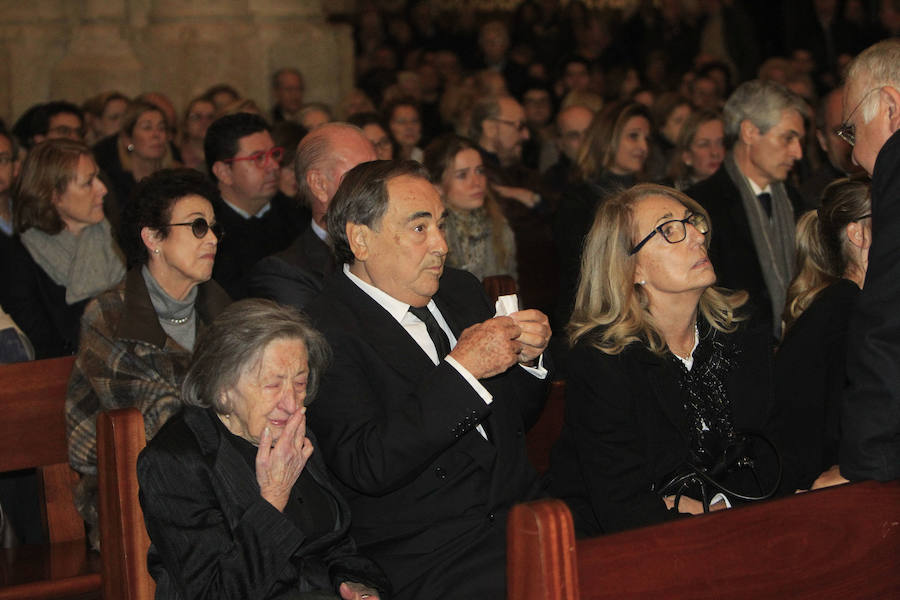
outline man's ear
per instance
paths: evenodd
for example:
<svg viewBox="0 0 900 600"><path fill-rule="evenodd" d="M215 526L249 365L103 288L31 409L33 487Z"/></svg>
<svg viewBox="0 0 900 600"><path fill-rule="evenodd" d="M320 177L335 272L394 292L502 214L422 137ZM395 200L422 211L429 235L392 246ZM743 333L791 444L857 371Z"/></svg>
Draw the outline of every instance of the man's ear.
<svg viewBox="0 0 900 600"><path fill-rule="evenodd" d="M316 168L313 168L308 170L305 174L307 185L318 202L324 205L327 205L328 201L325 177L321 170Z"/></svg>
<svg viewBox="0 0 900 600"><path fill-rule="evenodd" d="M231 169L228 164L227 164L222 161L216 161L212 167L212 173L215 175L216 179L226 185L232 185L233 181Z"/></svg>
<svg viewBox="0 0 900 600"><path fill-rule="evenodd" d="M370 230L368 226L356 223L348 222L345 227L345 230L351 251L357 261L366 261L369 254L369 250L368 246Z"/></svg>
<svg viewBox="0 0 900 600"><path fill-rule="evenodd" d="M759 128L752 123L749 119L745 119L740 123L739 130L739 140L748 146L756 143L761 134Z"/></svg>
<svg viewBox="0 0 900 600"><path fill-rule="evenodd" d="M894 132L900 129L900 92L892 86L884 86L882 89L882 96L881 100L886 108L891 132Z"/></svg>

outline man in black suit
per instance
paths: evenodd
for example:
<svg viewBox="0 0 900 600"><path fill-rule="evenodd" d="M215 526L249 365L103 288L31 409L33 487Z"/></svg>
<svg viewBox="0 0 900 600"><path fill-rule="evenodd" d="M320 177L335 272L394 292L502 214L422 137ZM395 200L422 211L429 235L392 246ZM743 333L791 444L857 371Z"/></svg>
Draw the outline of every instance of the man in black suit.
<svg viewBox="0 0 900 600"><path fill-rule="evenodd" d="M204 139L204 148L207 167L218 185L222 198L214 204L216 219L227 235L219 243L212 277L236 300L248 296L247 276L252 266L262 258L285 248L298 235L297 216L298 208L291 199L273 200L278 188L282 149L276 148L266 121L258 115L239 113L222 117L211 124Z"/></svg>
<svg viewBox="0 0 900 600"><path fill-rule="evenodd" d="M551 332L545 315L535 310L516 311L509 316L492 318L495 312L474 275L443 267L448 248L442 231L445 209L424 168L412 161L379 161L362 164L347 173L328 212L328 227L338 263L344 265L307 310L333 347L334 359L322 382L319 398L309 408L310 427L317 432L321 450L352 510L352 533L363 552L378 562L392 581L397 599L428 598L505 598L505 515L513 503L534 498L538 492L537 478L525 455L524 433L535 418L544 397L547 372L540 359Z"/></svg>
<svg viewBox="0 0 900 600"><path fill-rule="evenodd" d="M900 40L890 39L874 45L857 56L848 68L844 94L844 118L838 134L853 145L852 159L871 175L872 237L864 286L850 321L848 332L847 387L842 408L840 468L827 471L812 487L818 487L848 480L873 479L885 481L900 478L900 291L900 140Z"/></svg>
<svg viewBox="0 0 900 600"><path fill-rule="evenodd" d="M793 267L795 214L800 197L784 183L795 162L801 158L806 107L800 98L779 84L769 81L754 80L743 84L729 97L724 109L726 137L733 141L733 146L719 170L710 177L687 190L688 195L703 205L710 215L713 233L708 253L717 274L717 284L729 288L747 290L761 317L771 320L773 335L780 336L781 316Z"/></svg>
<svg viewBox="0 0 900 600"><path fill-rule="evenodd" d="M297 148L294 166L299 196L310 208L312 215L310 227L303 231L288 248L257 263L249 277L250 296L267 298L303 309L321 290L326 276L334 270L334 261L327 243L325 216L329 205L345 173L358 164L376 159L374 147L359 128L346 123L328 123L317 128L304 137Z"/></svg>

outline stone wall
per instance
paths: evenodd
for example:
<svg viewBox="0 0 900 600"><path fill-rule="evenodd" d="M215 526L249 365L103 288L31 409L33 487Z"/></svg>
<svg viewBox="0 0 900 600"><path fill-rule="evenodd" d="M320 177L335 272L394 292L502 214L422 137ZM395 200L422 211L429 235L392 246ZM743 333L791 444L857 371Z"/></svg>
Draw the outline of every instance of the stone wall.
<svg viewBox="0 0 900 600"><path fill-rule="evenodd" d="M227 81L266 110L271 104L269 75L279 67L294 66L304 73L307 84L306 100L335 104L353 85L353 50L351 26L327 22L325 13L348 9L346 0L0 0L0 116L8 125L33 103L62 98L78 103L99 92L116 88L130 97L144 91L161 91L170 96L180 112L188 100L213 84Z"/></svg>

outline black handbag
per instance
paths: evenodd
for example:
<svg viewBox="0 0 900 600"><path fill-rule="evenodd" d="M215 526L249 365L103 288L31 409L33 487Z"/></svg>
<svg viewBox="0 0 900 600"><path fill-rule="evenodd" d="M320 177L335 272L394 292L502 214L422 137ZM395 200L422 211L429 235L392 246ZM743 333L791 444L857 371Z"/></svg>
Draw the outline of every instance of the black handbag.
<svg viewBox="0 0 900 600"><path fill-rule="evenodd" d="M690 491L699 491L704 512L709 512L710 498L720 492L731 498L746 501L757 501L771 498L779 488L782 475L782 465L780 456L774 444L763 435L745 432L731 434L725 441L720 452L713 459L702 460L692 453L692 459L675 471L657 491L662 496L675 496L675 510L677 511L681 496ZM771 450L777 464L777 476L771 488L764 491L757 471L758 461L754 451L754 440L760 441ZM742 493L728 487L723 483L728 476L739 471L749 473L759 491L758 496Z"/></svg>

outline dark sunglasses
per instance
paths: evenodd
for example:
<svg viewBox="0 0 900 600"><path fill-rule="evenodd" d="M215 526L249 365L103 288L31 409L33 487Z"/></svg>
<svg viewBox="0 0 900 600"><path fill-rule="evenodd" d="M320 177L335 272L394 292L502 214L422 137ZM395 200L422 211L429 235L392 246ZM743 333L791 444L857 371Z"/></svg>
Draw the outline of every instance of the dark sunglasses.
<svg viewBox="0 0 900 600"><path fill-rule="evenodd" d="M203 239L211 229L218 240L223 238L225 233L221 225L218 223L211 225L203 217L199 217L190 222L180 223L171 223L167 226L190 226L193 234L197 239Z"/></svg>

